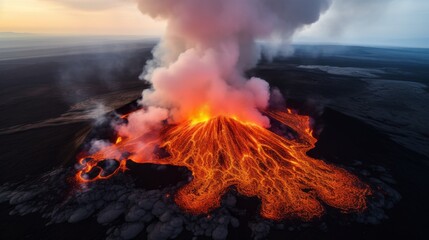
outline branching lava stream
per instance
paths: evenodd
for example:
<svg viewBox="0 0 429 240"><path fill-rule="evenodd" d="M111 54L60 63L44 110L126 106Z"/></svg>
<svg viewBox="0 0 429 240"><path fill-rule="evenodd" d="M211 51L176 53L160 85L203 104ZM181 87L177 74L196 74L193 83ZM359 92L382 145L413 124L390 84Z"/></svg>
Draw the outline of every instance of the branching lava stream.
<svg viewBox="0 0 429 240"><path fill-rule="evenodd" d="M304 220L310 220L323 215L324 209L321 202L345 212L357 212L366 209L366 197L371 194L371 189L355 176L340 168L308 156L306 152L313 148L317 141L312 135L309 117L296 114L288 110L287 112L277 111L264 114L293 129L298 137L291 139L285 138L253 123L241 121L233 117L220 116L200 119L166 127L158 137L143 136L145 144L141 145L142 138L126 139L119 136L116 143L80 160L84 167L76 176L80 182L90 181L84 176L105 159L117 159L120 163L119 169L124 169L126 158L139 163L147 163L166 164L186 167L193 173L193 179L176 193L175 201L184 210L194 214L207 213L220 206L221 198L231 187L235 187L240 194L251 197L256 196L261 200L260 214L266 218L276 220L287 218L298 218ZM135 154L135 147L139 145L150 148L156 145L166 150L171 155L165 158ZM96 179L106 178L100 174Z"/></svg>

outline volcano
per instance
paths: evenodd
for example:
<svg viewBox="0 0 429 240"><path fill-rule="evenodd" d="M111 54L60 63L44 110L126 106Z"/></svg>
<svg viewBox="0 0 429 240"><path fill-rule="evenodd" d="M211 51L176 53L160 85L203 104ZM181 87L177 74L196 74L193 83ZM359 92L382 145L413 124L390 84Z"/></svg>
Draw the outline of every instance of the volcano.
<svg viewBox="0 0 429 240"><path fill-rule="evenodd" d="M175 201L184 211L194 214L207 214L220 206L221 199L232 186L242 195L249 197L256 197L262 201L260 213L264 218L278 220L289 218L297 218L308 221L322 215L324 211L323 203L347 213L363 211L366 207L366 199L371 193L371 189L356 177L341 168L307 156L306 152L313 148L317 141L312 133L309 117L298 115L289 109L285 111L271 111L264 113L277 122L279 135L252 122L242 121L235 117L218 116L212 117L202 112L188 121L173 125L166 125L159 136L151 133L133 138L128 138L118 135L113 143L90 155L83 153L79 161L81 167L75 178L81 183L109 178L121 169L126 170L127 159L142 164L147 163L185 167L192 172L192 180L175 194ZM149 149L156 149L152 154L143 154ZM122 119L126 119L127 115L123 115ZM281 131L288 136L282 136Z"/></svg>
<svg viewBox="0 0 429 240"><path fill-rule="evenodd" d="M143 239L177 238L185 239L223 236L228 239L374 239L398 237L424 240L427 208L427 158L415 151L425 152L425 124L427 117L424 110L427 97L424 86L428 60L416 66L417 58L427 58L411 49L382 49L355 47L318 47L300 46L295 57L261 65L249 74L269 80L271 85L281 91L287 100L283 105L295 110L270 110L261 113L269 118L270 125L267 129L233 115L190 114L187 121L173 123L163 122L157 134L137 135L130 139L115 128L129 125L134 113L143 107L133 100L141 97L141 89L149 88L136 80L145 59L141 59L142 54L151 50L126 53L132 57L123 73L113 76L123 89L114 94L100 87L103 75L98 72L96 65L98 59L111 59L112 65L119 57L115 55L96 55L93 60L88 60L86 55L66 56L23 61L29 72L16 65L16 60L3 63L11 70L1 70L5 79L2 86L9 94L3 95L2 144L2 184L0 188L2 222L1 239L112 239L127 235ZM283 175L258 158L260 152L253 150L248 163L259 162L261 166L252 165L269 177L264 183L281 176L281 191L287 192L294 186L304 198L300 204L304 208L304 199L315 200L323 209L322 215L309 222L291 212L280 214L284 221L270 220L262 211L262 196L256 187L251 198L239 191L238 181L225 182L217 176L197 175L200 168L208 172L207 168L198 166L187 167L184 159L176 159L199 151L203 154L213 148L218 149L220 158L207 158L217 172L228 174L224 166L235 166L244 177L247 165L239 164L239 153L234 152L231 159L226 153L230 145L245 153L250 149L256 149L250 138L276 149L279 144L284 161ZM100 97L112 110L94 120L88 114L95 105L93 101L75 102L81 108L68 112L59 105L61 96L49 94L57 92L54 71L60 62L72 66L80 60L97 76L88 86L108 94ZM324 184L326 168L357 180L359 189L372 188L367 194L364 208L339 206L325 200L316 184ZM369 56L378 58L365 62L374 66L386 66L410 73L419 68L411 77L422 81L421 88L416 82L406 81L410 76L387 70L387 76L360 81L355 77L331 75L315 69L299 68L299 64L325 65L328 60L333 66L341 67L345 58L355 67L362 67L362 59ZM207 198L207 211L194 204L179 205L181 199L194 196L180 194L198 181L216 187L225 187L219 204L215 198ZM314 169L313 173L325 173L322 177L306 174L312 181L302 182L287 176L297 156L302 157L299 170ZM39 89L39 81L35 81L34 74L41 77L37 79L49 88L49 92L38 91L38 95L26 96L29 89ZM336 48L336 56L313 56L315 48L325 52ZM92 143L101 139L105 144L96 151L91 151ZM66 113L60 117L51 119L52 110ZM339 197L350 196L354 201L361 198L346 192ZM282 124L278 115L288 116L289 120ZM193 133L198 144L188 141ZM81 78L80 71L71 76L76 79ZM272 154L277 165L282 159ZM17 81L24 83L19 89L14 85ZM222 128L229 134L217 135ZM139 149L144 153L144 146L150 154L139 154ZM215 126L218 131L212 131L206 126ZM93 166L91 170L80 172L85 167ZM412 64L406 56L415 56ZM142 146L142 140L154 143ZM77 171L82 179L75 182ZM296 150L296 155L288 154L291 149ZM246 144L236 144L237 140L243 140ZM135 69L134 73L127 75L129 69ZM11 98L12 94L23 96L19 98ZM186 161L201 161L194 157ZM257 182L257 187L263 187L262 182ZM132 143L142 148L130 147Z"/></svg>

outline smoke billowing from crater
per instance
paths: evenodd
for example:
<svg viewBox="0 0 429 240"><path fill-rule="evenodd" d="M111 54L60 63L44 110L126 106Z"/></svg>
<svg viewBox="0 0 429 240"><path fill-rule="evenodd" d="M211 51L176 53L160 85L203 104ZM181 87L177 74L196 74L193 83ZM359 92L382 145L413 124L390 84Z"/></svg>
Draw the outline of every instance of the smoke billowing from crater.
<svg viewBox="0 0 429 240"><path fill-rule="evenodd" d="M256 43L256 39L281 39L286 43L297 30L318 20L321 14L329 8L331 0L311 0L307 1L291 0L186 0L182 1L168 0L138 0L138 6L142 13L167 22L167 27L165 35L154 51L154 59L148 63L142 76L153 84L153 88L143 92L143 105L170 109L169 122L179 122L202 113L211 116L224 115L233 116L246 121L251 121L263 126L269 126L269 120L258 111L267 108L270 95L269 84L260 78L245 78L243 72L256 65L261 55L261 50Z"/></svg>

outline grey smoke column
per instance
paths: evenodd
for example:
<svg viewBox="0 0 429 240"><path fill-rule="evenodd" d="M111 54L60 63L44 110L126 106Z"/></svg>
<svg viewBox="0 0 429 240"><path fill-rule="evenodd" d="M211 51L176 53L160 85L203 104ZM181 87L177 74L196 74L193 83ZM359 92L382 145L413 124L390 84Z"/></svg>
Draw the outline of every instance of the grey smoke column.
<svg viewBox="0 0 429 240"><path fill-rule="evenodd" d="M179 0L138 0L140 12L156 19L167 20L168 28L163 44L167 47L169 52L164 60L168 62L175 60L180 53L187 49L195 47L204 48L218 48L226 42L232 42L240 47L241 60L248 63L255 63L255 57L259 57L257 53L249 56L249 52L253 54L254 40L268 38L276 36L287 40L300 28L318 21L320 15L329 8L332 0Z"/></svg>
<svg viewBox="0 0 429 240"><path fill-rule="evenodd" d="M245 121L250 121L265 127L269 126L269 119L261 114L259 110L267 108L270 95L268 82L258 78L247 79L243 77L243 71L255 65L262 54L255 43L258 39L278 38L286 41L291 38L296 31L304 26L317 22L321 14L329 8L331 1L327 0L137 0L139 8L142 13L167 22L166 33L161 42L154 51L154 59L147 64L143 77L152 82L153 88L143 92L143 104L149 107L148 115L152 109L165 109L168 113L170 122L177 122L184 121L193 116L200 114L201 110L213 117L220 115L233 116Z"/></svg>

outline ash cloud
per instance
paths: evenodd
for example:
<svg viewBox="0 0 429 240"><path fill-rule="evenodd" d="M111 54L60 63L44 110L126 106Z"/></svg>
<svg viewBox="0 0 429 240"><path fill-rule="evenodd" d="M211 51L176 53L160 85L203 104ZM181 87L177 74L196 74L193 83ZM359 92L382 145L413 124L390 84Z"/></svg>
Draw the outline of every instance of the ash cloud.
<svg viewBox="0 0 429 240"><path fill-rule="evenodd" d="M200 109L208 108L209 115L232 115L244 120L255 122L263 126L269 126L269 120L258 111L267 108L270 95L269 84L262 79L256 78L245 79L243 72L248 69L255 66L261 55L261 50L256 43L256 39L281 39L286 43L296 31L319 20L321 14L329 8L331 0L311 0L307 1L287 0L269 0L265 1L253 0L188 0L184 1L164 0L138 0L138 7L142 13L156 19L167 21L167 32L154 52L154 59L147 64L142 78L149 80L154 88L143 92L143 104L170 109L170 122L179 122L198 113Z"/></svg>
<svg viewBox="0 0 429 240"><path fill-rule="evenodd" d="M306 1L290 0L268 0L264 1L254 0L189 0L185 1L163 0L159 1L151 0L137 0L139 8L142 13L156 19L167 21L167 32L155 55L160 64L167 65L177 60L179 55L192 48L200 50L210 49L221 50L226 45L231 45L235 48L241 69L254 66L260 56L260 52L255 46L255 39L265 39L280 38L286 41L298 30L305 26L317 22L322 14L329 8L332 0L310 0Z"/></svg>

